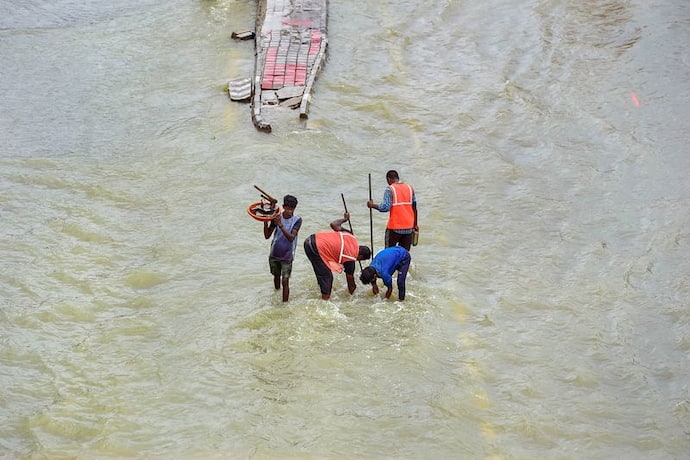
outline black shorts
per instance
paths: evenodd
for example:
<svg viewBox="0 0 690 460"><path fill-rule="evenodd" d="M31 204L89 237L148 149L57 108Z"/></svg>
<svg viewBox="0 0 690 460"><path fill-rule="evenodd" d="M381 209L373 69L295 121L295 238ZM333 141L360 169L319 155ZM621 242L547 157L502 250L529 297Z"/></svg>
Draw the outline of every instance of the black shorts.
<svg viewBox="0 0 690 460"><path fill-rule="evenodd" d="M315 235L312 234L304 240L304 250L313 267L320 290L322 294L330 295L332 290L333 278L332 272L328 266L324 263L319 254L316 246Z"/></svg>
<svg viewBox="0 0 690 460"><path fill-rule="evenodd" d="M384 244L386 248L398 245L410 251L412 243L413 234L409 233L403 234L387 228L385 232Z"/></svg>

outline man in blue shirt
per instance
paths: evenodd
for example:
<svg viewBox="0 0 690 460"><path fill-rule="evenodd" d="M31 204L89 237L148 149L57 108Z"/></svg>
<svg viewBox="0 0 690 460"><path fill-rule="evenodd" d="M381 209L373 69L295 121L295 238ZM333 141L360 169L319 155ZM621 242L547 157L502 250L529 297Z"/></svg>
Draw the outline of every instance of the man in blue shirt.
<svg viewBox="0 0 690 460"><path fill-rule="evenodd" d="M364 285L371 284L374 295L377 295L379 291L376 281L379 276L387 288L384 298L389 299L392 292L392 276L395 271L398 271L397 282L399 300L404 300L405 296L405 283L407 274L411 260L411 255L406 249L401 246L393 246L379 251L373 259L370 265L361 271L360 280Z"/></svg>

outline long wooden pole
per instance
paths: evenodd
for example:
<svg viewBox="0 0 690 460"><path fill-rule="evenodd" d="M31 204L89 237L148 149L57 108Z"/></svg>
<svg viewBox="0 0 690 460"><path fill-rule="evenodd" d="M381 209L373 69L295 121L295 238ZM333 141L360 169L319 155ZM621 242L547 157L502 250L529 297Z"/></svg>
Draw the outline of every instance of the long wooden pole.
<svg viewBox="0 0 690 460"><path fill-rule="evenodd" d="M372 258L374 254L373 226L373 209L369 207L370 221L370 234L371 246ZM368 176L369 186L369 199L371 202L372 198L371 174L371 172Z"/></svg>
<svg viewBox="0 0 690 460"><path fill-rule="evenodd" d="M342 194L341 192L341 196L344 207L345 213L348 213L348 222L350 231L354 236L353 228L352 230L352 225L350 221L349 214L344 196L343 192ZM359 260L360 270L362 270L362 264L361 260Z"/></svg>

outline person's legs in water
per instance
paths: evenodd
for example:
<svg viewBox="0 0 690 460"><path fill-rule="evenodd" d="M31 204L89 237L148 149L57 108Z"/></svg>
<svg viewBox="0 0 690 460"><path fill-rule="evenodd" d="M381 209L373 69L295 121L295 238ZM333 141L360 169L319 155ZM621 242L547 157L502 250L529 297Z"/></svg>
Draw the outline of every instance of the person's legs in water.
<svg viewBox="0 0 690 460"><path fill-rule="evenodd" d="M305 240L304 245L305 254L306 254L312 265L320 290L322 299L327 301L330 297L331 291L332 290L333 276L331 270L328 268L319 255L312 235Z"/></svg>
<svg viewBox="0 0 690 460"><path fill-rule="evenodd" d="M406 278L409 268L411 260L411 255L410 257L409 252L404 259L400 262L396 268L398 272L397 281L398 293L398 297L401 301L405 299L406 291Z"/></svg>
<svg viewBox="0 0 690 460"><path fill-rule="evenodd" d="M282 301L287 302L289 298L289 279L291 275L292 262L283 262L281 267L282 287Z"/></svg>
<svg viewBox="0 0 690 460"><path fill-rule="evenodd" d="M282 265L281 261L273 258L269 258L269 263L270 273L273 275L274 287L277 291L281 286L280 276L281 278Z"/></svg>

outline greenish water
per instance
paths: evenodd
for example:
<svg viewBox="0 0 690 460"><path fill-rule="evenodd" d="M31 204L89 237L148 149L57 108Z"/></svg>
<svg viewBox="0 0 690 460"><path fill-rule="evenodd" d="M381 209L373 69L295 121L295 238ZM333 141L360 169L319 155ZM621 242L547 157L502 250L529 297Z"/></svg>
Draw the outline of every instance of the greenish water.
<svg viewBox="0 0 690 460"><path fill-rule="evenodd" d="M231 41L230 33L253 27L256 2L232 1L1 2L0 130L0 258L0 458L410 458L598 458L681 459L690 449L688 262L690 199L687 135L690 10L684 2L561 1L421 2L330 2L329 59L315 86L309 120L301 122L293 111L277 115L272 135L255 131L247 105L231 103L224 91L228 80L252 74L252 43ZM420 212L421 242L414 250L406 302L382 301L360 286L353 296L347 294L344 275L336 275L332 300L323 302L301 242L343 213L341 194L346 198L355 234L369 243L368 174L372 174L374 200L382 197L387 169L395 169L416 188ZM247 216L246 206L257 199L254 183L277 196L295 194L303 221L287 306L273 289L261 225ZM381 249L386 215L374 214L374 248Z"/></svg>

